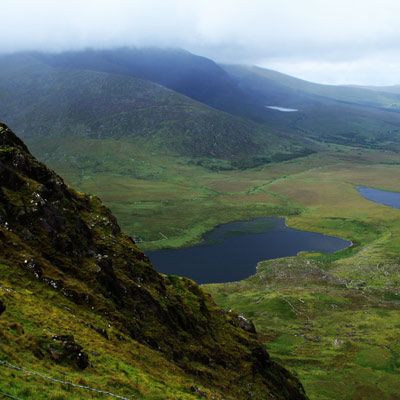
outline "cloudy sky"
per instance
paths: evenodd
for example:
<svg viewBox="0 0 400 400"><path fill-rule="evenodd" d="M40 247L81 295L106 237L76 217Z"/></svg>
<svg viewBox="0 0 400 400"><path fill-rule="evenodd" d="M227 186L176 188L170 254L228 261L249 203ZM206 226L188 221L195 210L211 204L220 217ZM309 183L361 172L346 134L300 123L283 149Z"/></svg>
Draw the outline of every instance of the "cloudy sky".
<svg viewBox="0 0 400 400"><path fill-rule="evenodd" d="M153 0L0 0L1 25L0 52L9 52L32 49L58 51L89 47L102 48L116 46L158 46L181 47L196 53L210 57L222 62L254 64L274 69L310 80L327 83L347 83L383 85L400 84L400 0Z"/></svg>

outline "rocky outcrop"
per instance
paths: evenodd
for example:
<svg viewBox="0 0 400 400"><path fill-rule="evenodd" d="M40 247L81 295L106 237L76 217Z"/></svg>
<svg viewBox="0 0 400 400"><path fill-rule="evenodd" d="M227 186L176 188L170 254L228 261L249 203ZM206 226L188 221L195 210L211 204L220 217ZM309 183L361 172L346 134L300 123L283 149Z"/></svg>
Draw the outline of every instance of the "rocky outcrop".
<svg viewBox="0 0 400 400"><path fill-rule="evenodd" d="M70 366L74 368L84 370L90 366L89 356L84 350L82 346L75 341L74 336L70 335L56 335L52 337L44 336L32 340L32 346L31 350L36 357L41 360L46 359L56 363Z"/></svg>
<svg viewBox="0 0 400 400"><path fill-rule="evenodd" d="M0 316L6 309L6 308L3 302L0 300Z"/></svg>
<svg viewBox="0 0 400 400"><path fill-rule="evenodd" d="M51 354L54 359L59 362L66 361L75 364L78 368L83 369L87 368L90 364L88 355L83 350L82 346L75 342L73 335L62 335L60 336L53 336L53 340L59 345L57 349L51 349Z"/></svg>

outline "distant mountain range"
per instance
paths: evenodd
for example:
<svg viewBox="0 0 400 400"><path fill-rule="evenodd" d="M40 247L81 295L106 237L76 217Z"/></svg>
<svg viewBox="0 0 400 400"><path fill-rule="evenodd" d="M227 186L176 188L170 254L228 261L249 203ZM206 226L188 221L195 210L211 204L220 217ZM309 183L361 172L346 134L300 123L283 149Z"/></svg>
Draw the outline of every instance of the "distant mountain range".
<svg viewBox="0 0 400 400"><path fill-rule="evenodd" d="M133 140L148 151L176 155L212 168L247 168L267 162L283 160L306 155L324 147L326 143L396 150L400 150L400 94L394 89L320 85L295 78L277 72L255 67L220 65L209 59L178 49L143 49L122 48L110 50L91 50L55 54L35 53L23 53L0 56L0 117L18 130L35 150L35 138L41 137L41 152L48 152L57 141L72 136L76 142L84 137L98 140L111 139L121 142ZM51 140L47 149L43 141L50 136ZM281 108L292 108L293 112L282 112Z"/></svg>
<svg viewBox="0 0 400 400"><path fill-rule="evenodd" d="M230 66L225 66L226 69L245 92L250 94L262 104L282 106L297 109L298 113L284 114L269 110L265 118L266 123L274 126L278 129L296 132L319 141L356 146L379 148L399 148L400 140L400 95L357 87L323 85L309 82L295 78L273 71L256 67Z"/></svg>
<svg viewBox="0 0 400 400"><path fill-rule="evenodd" d="M21 54L0 58L0 116L21 132L29 143L34 137L49 138L49 145L55 143L58 138L72 137L77 141L84 137L101 140L107 138L121 141L133 141L151 151L174 154L195 159L209 158L227 160L240 165L245 162L250 165L275 159L289 158L308 153L310 149L287 135L283 136L264 124L218 110L151 81L135 77L131 74L91 71L84 62L80 67L68 65L71 60L60 66L64 56L55 57L31 54Z"/></svg>

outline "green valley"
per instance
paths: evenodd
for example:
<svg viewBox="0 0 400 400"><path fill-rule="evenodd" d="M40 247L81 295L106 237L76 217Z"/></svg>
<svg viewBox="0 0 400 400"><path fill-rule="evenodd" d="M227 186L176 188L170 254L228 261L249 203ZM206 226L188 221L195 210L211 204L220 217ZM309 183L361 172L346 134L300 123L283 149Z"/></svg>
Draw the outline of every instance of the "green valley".
<svg viewBox="0 0 400 400"><path fill-rule="evenodd" d="M146 399L177 398L264 398L266 385L269 398L274 398L276 386L288 381L289 392L278 392L286 399L304 398L294 376L298 376L311 400L399 399L400 347L399 323L400 295L400 211L365 199L356 190L360 185L400 192L400 130L399 95L395 88L376 88L314 84L261 68L225 65L183 51L126 49L92 50L56 54L22 53L0 57L0 117L18 131L34 156L61 175L78 192L62 187L69 219L74 221L73 210L78 207L82 221L64 231L57 226L58 214L64 212L55 199L57 214L43 212L38 233L44 244L53 235L47 225L56 225L56 256L49 247L41 248L20 220L31 208L3 173L3 212L19 223L16 237L5 226L0 227L9 257L0 257L0 292L9 312L1 317L0 349L10 362L45 374L53 350L62 351L49 344L50 338L69 332L84 349L90 349L94 368L78 374L65 359L51 368L55 377L67 376L75 383ZM291 228L335 236L351 241L353 246L332 254L301 253L294 257L260 261L255 275L239 282L198 286L188 279L156 274L143 253L111 223L103 225L100 216L113 221L96 196L109 207L121 226L144 251L184 247L200 243L204 234L220 224L266 216L283 216ZM40 258L50 278L60 278L64 286L81 294L94 296L96 311L84 308L40 282L13 266L23 263L17 254L28 250ZM16 158L9 159L9 143L0 152L10 169L25 182L23 194L31 199L33 187L43 189L42 174L31 176L32 171ZM11 388L12 395L30 397L38 389L38 380L31 375L21 390L21 374L7 369L1 389ZM78 269L70 253L86 235L86 225L97 251L79 256ZM79 398L83 395L60 383L42 393L42 398ZM259 372L260 340L274 361L271 375ZM104 248L113 260L117 273L95 258ZM126 307L117 302L126 284L130 289ZM259 335L253 336L251 325L240 326L241 318L253 321ZM298 110L288 113L278 111L280 106ZM44 329L41 323L41 314L49 315ZM124 259L132 260L134 277ZM110 367L115 374L102 381ZM294 374L282 372L276 361ZM39 162L24 153L31 165ZM221 348L217 362L211 355ZM30 351L32 345L43 358ZM242 384L230 386L240 377ZM130 319L134 309L135 325Z"/></svg>
<svg viewBox="0 0 400 400"><path fill-rule="evenodd" d="M50 164L64 173L83 190L99 194L114 211L125 228L141 241L140 245L147 249L183 246L199 241L203 233L220 223L268 215L285 215L290 227L334 235L351 240L354 247L332 255L303 254L293 258L260 263L257 275L242 282L205 286L221 306L241 313L253 320L272 356L299 375L311 399L362 398L367 392L386 399L394 399L398 390L398 316L399 309L398 288L400 276L398 269L400 249L400 211L368 201L358 194L355 187L362 185L400 191L397 179L400 170L399 157L395 153L333 145L325 151L305 157L246 170L213 171L170 158L145 158L139 163L150 176L143 175L129 176L102 171L86 175L82 170L63 169L58 157L46 159Z"/></svg>

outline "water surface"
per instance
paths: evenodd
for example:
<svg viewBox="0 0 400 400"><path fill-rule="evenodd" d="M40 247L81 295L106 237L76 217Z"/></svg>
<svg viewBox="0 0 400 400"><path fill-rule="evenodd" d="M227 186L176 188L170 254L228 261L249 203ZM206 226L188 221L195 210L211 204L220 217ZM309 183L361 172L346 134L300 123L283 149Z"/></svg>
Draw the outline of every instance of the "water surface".
<svg viewBox="0 0 400 400"><path fill-rule="evenodd" d="M248 277L256 272L256 266L259 261L276 258L296 255L299 251L314 251L330 253L348 247L351 243L342 239L317 233L301 231L287 227L283 218L267 217L244 222L234 222L218 226L210 232L205 235L202 243L191 247L176 249L164 249L147 253L156 269L161 272L189 277L200 283L217 283L241 280Z"/></svg>
<svg viewBox="0 0 400 400"><path fill-rule="evenodd" d="M283 112L297 112L298 110L298 109L282 107L278 106L266 106L266 108L267 108L278 111Z"/></svg>
<svg viewBox="0 0 400 400"><path fill-rule="evenodd" d="M400 208L400 192L387 191L366 187L360 186L362 187L357 187L358 192L365 198L374 202L388 206L396 208Z"/></svg>

